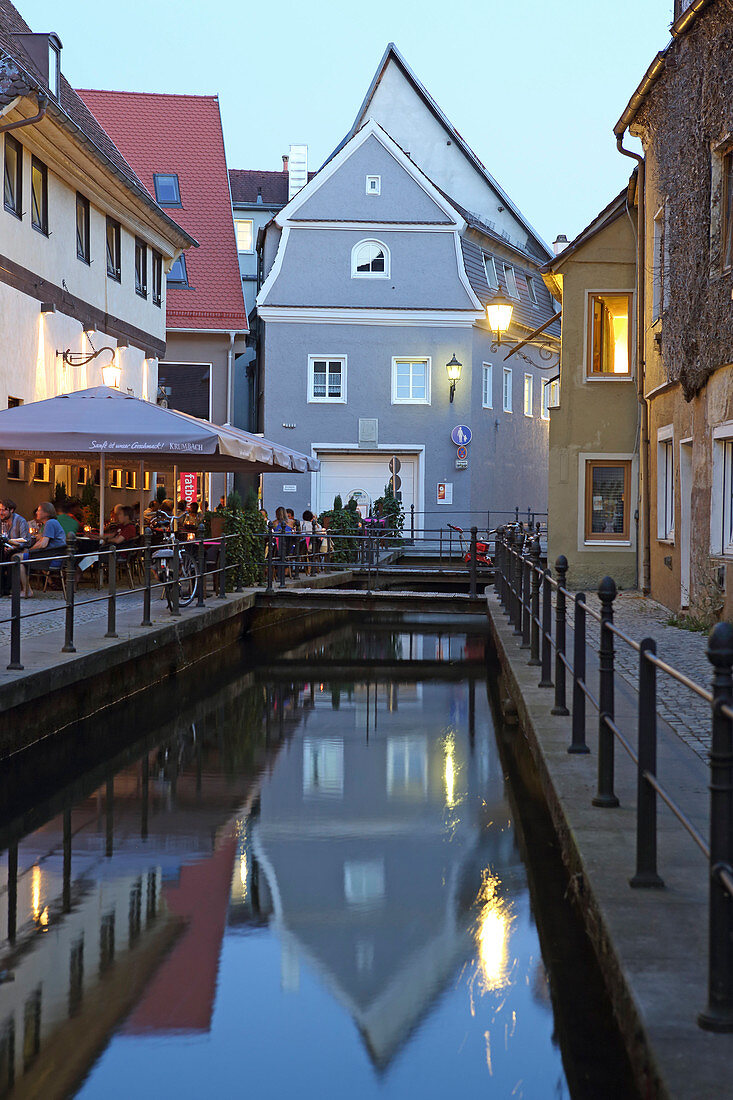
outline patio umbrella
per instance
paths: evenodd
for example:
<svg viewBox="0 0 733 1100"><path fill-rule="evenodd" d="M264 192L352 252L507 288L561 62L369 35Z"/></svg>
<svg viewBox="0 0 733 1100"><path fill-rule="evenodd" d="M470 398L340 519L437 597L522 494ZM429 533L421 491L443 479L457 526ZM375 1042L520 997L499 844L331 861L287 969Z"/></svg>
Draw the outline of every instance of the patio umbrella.
<svg viewBox="0 0 733 1100"><path fill-rule="evenodd" d="M103 515L104 474L106 458L112 458L116 467L164 468L171 468L200 472L304 472L318 462L255 435L228 426L224 428L181 412L160 406L109 387L99 386L0 411L0 455L19 458L42 457L66 464L87 463L91 456L100 456L100 509Z"/></svg>

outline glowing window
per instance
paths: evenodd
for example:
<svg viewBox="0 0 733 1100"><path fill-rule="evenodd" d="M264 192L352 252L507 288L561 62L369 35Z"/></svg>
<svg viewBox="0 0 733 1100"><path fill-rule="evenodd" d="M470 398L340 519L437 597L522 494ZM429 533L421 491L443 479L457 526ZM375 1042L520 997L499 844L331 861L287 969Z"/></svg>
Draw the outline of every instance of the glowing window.
<svg viewBox="0 0 733 1100"><path fill-rule="evenodd" d="M589 320L587 373L589 377L606 376L629 376L631 361L631 330L629 322L631 295L627 293L600 293L589 295Z"/></svg>

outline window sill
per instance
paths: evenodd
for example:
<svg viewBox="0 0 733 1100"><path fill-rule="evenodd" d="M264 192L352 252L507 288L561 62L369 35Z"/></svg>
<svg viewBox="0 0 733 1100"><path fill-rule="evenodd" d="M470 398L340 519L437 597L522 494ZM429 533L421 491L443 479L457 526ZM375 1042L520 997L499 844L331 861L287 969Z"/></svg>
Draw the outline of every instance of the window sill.
<svg viewBox="0 0 733 1100"><path fill-rule="evenodd" d="M147 301L148 296L147 292L143 292L139 290L136 289L136 295L142 299Z"/></svg>
<svg viewBox="0 0 733 1100"><path fill-rule="evenodd" d="M586 374L585 379L588 382L610 383L619 382L634 382L634 377L630 374L609 374L608 375L590 374Z"/></svg>
<svg viewBox="0 0 733 1100"><path fill-rule="evenodd" d="M307 403L322 404L337 404L346 405L347 403L346 398L325 398L308 396Z"/></svg>
<svg viewBox="0 0 733 1100"><path fill-rule="evenodd" d="M20 221L22 221L22 212L21 212L6 204L4 206L4 210L9 213L13 216Z"/></svg>
<svg viewBox="0 0 733 1100"><path fill-rule="evenodd" d="M629 539L608 540L599 539L589 540L586 539L583 544L585 548L600 547L607 549L610 548L631 548L631 542Z"/></svg>
<svg viewBox="0 0 733 1100"><path fill-rule="evenodd" d="M656 541L660 544L675 547L675 541L674 537L658 537Z"/></svg>
<svg viewBox="0 0 733 1100"><path fill-rule="evenodd" d="M49 231L48 228L44 228L31 222L33 230L37 232L41 235L48 239L49 235Z"/></svg>

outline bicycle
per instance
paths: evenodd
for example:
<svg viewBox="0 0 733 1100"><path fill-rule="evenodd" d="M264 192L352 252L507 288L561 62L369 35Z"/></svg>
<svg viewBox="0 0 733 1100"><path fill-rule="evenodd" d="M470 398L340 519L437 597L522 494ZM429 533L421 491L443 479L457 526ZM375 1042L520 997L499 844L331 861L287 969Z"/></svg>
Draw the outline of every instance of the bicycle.
<svg viewBox="0 0 733 1100"><path fill-rule="evenodd" d="M198 568L194 555L190 552L185 543L178 540L172 526L172 518L168 513L159 511L150 518L149 526L153 532L161 534L163 538L163 545L152 553L152 560L158 563L155 571L159 582L164 585L163 591L170 610L173 606L173 598L174 572L171 565L174 555L178 554L178 607L188 606L195 598L198 590L199 576Z"/></svg>

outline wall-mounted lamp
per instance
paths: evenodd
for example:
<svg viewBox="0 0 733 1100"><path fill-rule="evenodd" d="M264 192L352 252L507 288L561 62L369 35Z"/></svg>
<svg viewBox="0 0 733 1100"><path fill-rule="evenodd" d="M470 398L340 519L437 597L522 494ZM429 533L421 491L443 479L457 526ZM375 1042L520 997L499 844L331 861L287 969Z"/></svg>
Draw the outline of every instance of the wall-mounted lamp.
<svg viewBox="0 0 733 1100"><path fill-rule="evenodd" d="M490 327L495 336L495 340L497 347L501 345L501 336L506 333L510 325L513 311L513 303L498 293L486 307L487 319Z"/></svg>
<svg viewBox="0 0 733 1100"><path fill-rule="evenodd" d="M40 311L42 314L49 313L56 313L56 307L54 303L46 302L42 302L40 307Z"/></svg>
<svg viewBox="0 0 733 1100"><path fill-rule="evenodd" d="M122 372L115 360L115 353L116 349L110 346L104 346L97 350L89 353L77 352L67 349L63 351L56 351L56 356L62 358L63 362L72 366L85 366L103 353L110 353L111 358L110 363L102 367L102 374L104 385L114 388L119 388Z"/></svg>
<svg viewBox="0 0 733 1100"><path fill-rule="evenodd" d="M456 385L460 379L462 369L462 365L457 359L454 352L451 360L445 365L450 383L450 402L453 403Z"/></svg>

